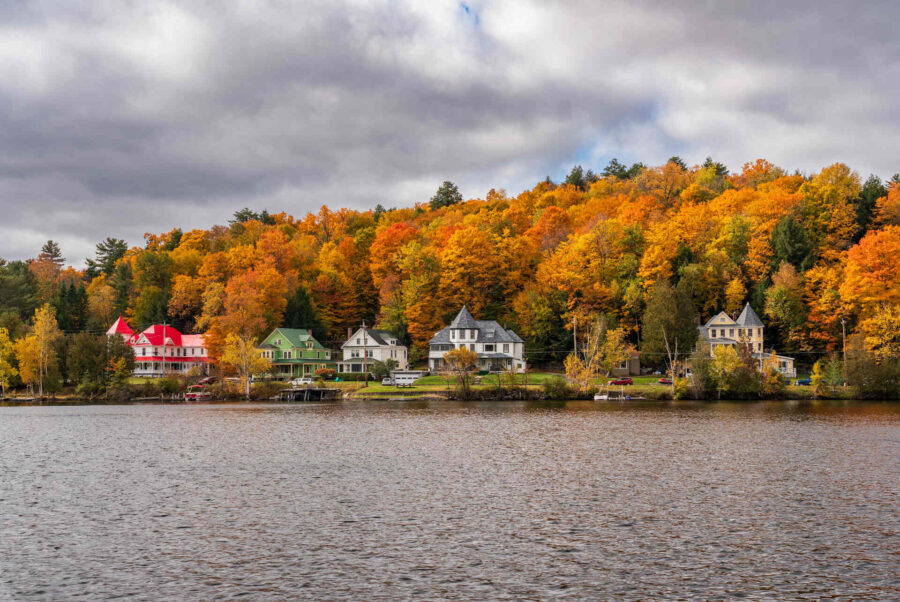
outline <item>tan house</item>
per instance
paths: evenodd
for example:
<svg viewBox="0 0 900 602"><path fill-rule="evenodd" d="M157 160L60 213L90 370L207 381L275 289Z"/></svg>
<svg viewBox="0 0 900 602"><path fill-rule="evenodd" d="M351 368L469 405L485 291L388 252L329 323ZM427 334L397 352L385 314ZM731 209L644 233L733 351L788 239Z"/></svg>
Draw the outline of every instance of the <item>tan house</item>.
<svg viewBox="0 0 900 602"><path fill-rule="evenodd" d="M794 358L771 353L764 350L764 325L748 302L737 320L733 320L724 311L714 316L704 325L699 328L700 341L709 345L711 355L715 354L716 348L724 346L736 347L742 343L746 343L757 360L761 369L767 364L772 363L785 377L792 378L796 376L794 365Z"/></svg>
<svg viewBox="0 0 900 602"><path fill-rule="evenodd" d="M638 376L641 374L640 367L640 356L638 352L632 352L629 358L611 371L611 375L616 377L627 376Z"/></svg>

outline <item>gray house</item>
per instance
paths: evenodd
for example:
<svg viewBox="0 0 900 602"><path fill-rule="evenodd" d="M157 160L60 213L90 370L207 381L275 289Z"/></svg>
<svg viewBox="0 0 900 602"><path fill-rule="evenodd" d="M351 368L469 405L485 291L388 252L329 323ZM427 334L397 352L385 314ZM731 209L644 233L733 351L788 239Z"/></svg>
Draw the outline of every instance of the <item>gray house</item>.
<svg viewBox="0 0 900 602"><path fill-rule="evenodd" d="M513 370L520 373L525 371L524 342L516 333L501 326L498 322L491 320L475 320L465 305L449 326L436 333L429 343L429 368L433 373L441 370L446 366L442 356L448 351L462 347L466 347L477 353L479 369L494 372Z"/></svg>

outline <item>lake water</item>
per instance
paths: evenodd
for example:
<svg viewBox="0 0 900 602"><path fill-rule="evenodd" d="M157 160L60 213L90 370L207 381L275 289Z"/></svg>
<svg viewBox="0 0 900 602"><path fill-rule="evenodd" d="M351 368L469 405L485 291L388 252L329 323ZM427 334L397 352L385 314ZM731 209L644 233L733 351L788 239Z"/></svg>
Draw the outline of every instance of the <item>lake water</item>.
<svg viewBox="0 0 900 602"><path fill-rule="evenodd" d="M351 598L360 600L558 598L790 598L899 599L900 586L900 404L743 404L618 406L586 402L559 405L420 403L397 404L0 407L0 599L79 599Z"/></svg>

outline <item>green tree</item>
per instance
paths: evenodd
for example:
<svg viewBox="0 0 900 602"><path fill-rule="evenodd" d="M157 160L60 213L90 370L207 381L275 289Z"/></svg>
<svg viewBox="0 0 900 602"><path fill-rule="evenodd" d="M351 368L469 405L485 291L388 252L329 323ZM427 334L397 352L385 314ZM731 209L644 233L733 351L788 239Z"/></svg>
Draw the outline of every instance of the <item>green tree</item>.
<svg viewBox="0 0 900 602"><path fill-rule="evenodd" d="M804 271L812 266L813 256L813 246L807 234L807 230L791 216L784 216L777 224L772 233L772 247L774 251L773 266L778 267L785 261L791 264L800 271Z"/></svg>
<svg viewBox="0 0 900 602"><path fill-rule="evenodd" d="M662 366L667 356L666 339L672 351L677 346L680 355L686 356L693 348L698 336L698 329L696 319L697 314L696 307L686 284L680 284L674 288L665 281L659 281L650 289L641 327L641 344L640 351L643 363L653 366Z"/></svg>
<svg viewBox="0 0 900 602"><path fill-rule="evenodd" d="M678 166L683 170L687 170L688 167L681 157L676 155L669 158L667 163L673 163Z"/></svg>
<svg viewBox="0 0 900 602"><path fill-rule="evenodd" d="M868 229L873 216L877 200L887 195L887 189L881 179L873 173L865 182L858 198L853 201L858 229L855 241L858 242Z"/></svg>
<svg viewBox="0 0 900 602"><path fill-rule="evenodd" d="M87 319L87 304L88 300L86 291L83 285L76 286L74 282L59 287L51 302L56 312L59 329L68 332L76 332L84 329Z"/></svg>
<svg viewBox="0 0 900 602"><path fill-rule="evenodd" d="M38 258L51 261L61 267L65 263L65 259L62 255L59 244L52 240L48 240L42 247Z"/></svg>
<svg viewBox="0 0 900 602"><path fill-rule="evenodd" d="M37 287L34 277L28 269L27 264L21 261L7 262L0 258L0 312L15 312L23 321L32 315L37 306Z"/></svg>
<svg viewBox="0 0 900 602"><path fill-rule="evenodd" d="M128 245L124 240L108 237L103 241L99 242L96 246L96 250L95 259L86 259L87 268L85 272L88 278L92 279L101 274L110 276L113 272L119 259L123 257L127 251Z"/></svg>
<svg viewBox="0 0 900 602"><path fill-rule="evenodd" d="M114 291L115 295L115 301L114 314L124 314L129 304L134 288L133 274L129 263L124 262L116 264L110 279L110 284Z"/></svg>
<svg viewBox="0 0 900 602"><path fill-rule="evenodd" d="M576 187L585 191L589 188L592 183L598 180L598 176L593 171L589 169L585 172L581 165L575 165L566 178L565 183Z"/></svg>
<svg viewBox="0 0 900 602"><path fill-rule="evenodd" d="M76 383L102 383L106 380L107 360L106 337L94 335L86 332L81 332L68 338L68 347L66 355L66 366L69 379Z"/></svg>
<svg viewBox="0 0 900 602"><path fill-rule="evenodd" d="M300 328L310 330L315 338L320 341L326 339L328 330L320 318L319 312L311 295L305 285L300 285L293 296L289 298L287 304L282 322L286 328Z"/></svg>
<svg viewBox="0 0 900 602"><path fill-rule="evenodd" d="M625 180L633 179L646 167L641 163L634 163L630 168L621 163L615 158L613 158L600 174L604 177L613 176Z"/></svg>
<svg viewBox="0 0 900 602"><path fill-rule="evenodd" d="M449 181L445 181L438 189L434 196L430 199L430 208L434 210L460 203L463 199L458 187L453 183Z"/></svg>
<svg viewBox="0 0 900 602"><path fill-rule="evenodd" d="M711 168L714 172L716 176L721 177L728 175L729 171L727 167L723 164L719 162L715 162L712 157L707 156L701 168L707 169Z"/></svg>
<svg viewBox="0 0 900 602"><path fill-rule="evenodd" d="M380 380L389 377L392 371L396 369L398 365L397 361L389 358L389 359L382 361L377 361L369 365L369 370L375 380Z"/></svg>

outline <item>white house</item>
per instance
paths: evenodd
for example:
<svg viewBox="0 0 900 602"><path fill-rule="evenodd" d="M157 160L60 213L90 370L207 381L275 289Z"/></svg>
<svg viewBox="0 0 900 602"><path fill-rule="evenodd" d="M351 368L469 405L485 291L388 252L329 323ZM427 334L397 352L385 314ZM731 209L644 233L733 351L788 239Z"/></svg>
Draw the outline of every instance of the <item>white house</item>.
<svg viewBox="0 0 900 602"><path fill-rule="evenodd" d="M116 334L122 336L134 351L135 361L134 376L147 377L159 377L171 373L179 373L186 374L195 368L201 373L208 373L209 359L205 345L204 335L191 335L183 334L172 326L155 324L136 335L120 316L107 332L110 336Z"/></svg>
<svg viewBox="0 0 900 602"><path fill-rule="evenodd" d="M445 366L443 355L448 351L462 347L466 347L477 353L479 369L495 372L513 370L520 373L525 371L524 342L516 333L501 326L494 320L475 320L465 305L449 326L436 333L429 343L429 368L433 373L442 370Z"/></svg>
<svg viewBox="0 0 900 602"><path fill-rule="evenodd" d="M786 377L791 378L795 377L794 358L775 354L764 351L763 342L764 325L748 302L737 320L733 320L724 311L714 316L703 326L699 327L700 340L709 345L711 355L714 355L717 347L727 346L736 347L742 343L747 344L755 359L757 359L760 367L767 363L774 362L775 367Z"/></svg>
<svg viewBox="0 0 900 602"><path fill-rule="evenodd" d="M371 366L374 362L393 360L397 362L396 370L404 371L408 369L408 348L401 344L395 335L384 330L369 328L359 328L356 332L352 333L342 345L343 358L338 364L338 373L362 373L365 365Z"/></svg>

